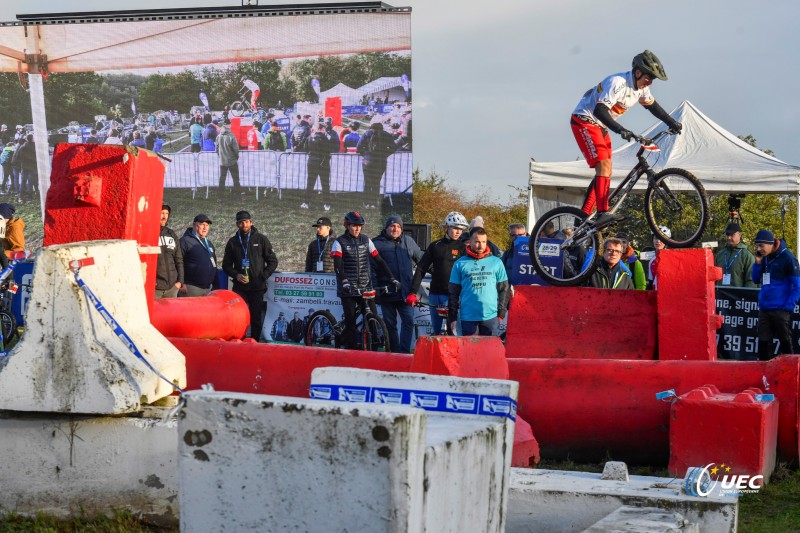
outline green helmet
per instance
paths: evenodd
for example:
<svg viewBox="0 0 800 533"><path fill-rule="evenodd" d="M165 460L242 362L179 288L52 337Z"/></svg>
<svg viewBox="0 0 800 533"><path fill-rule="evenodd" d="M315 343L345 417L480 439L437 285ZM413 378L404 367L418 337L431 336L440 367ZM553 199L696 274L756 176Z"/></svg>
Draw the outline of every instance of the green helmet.
<svg viewBox="0 0 800 533"><path fill-rule="evenodd" d="M662 63L654 53L649 50L644 51L633 58L632 65L633 69L638 69L643 73L641 74L649 75L653 78L657 78L665 82L668 78Z"/></svg>

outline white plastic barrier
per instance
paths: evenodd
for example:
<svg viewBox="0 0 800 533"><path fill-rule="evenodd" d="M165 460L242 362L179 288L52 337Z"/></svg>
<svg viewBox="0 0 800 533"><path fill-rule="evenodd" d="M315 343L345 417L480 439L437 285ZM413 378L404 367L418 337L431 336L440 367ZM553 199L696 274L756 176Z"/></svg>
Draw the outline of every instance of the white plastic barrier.
<svg viewBox="0 0 800 533"><path fill-rule="evenodd" d="M70 262L92 258L95 264L81 268L80 276L106 309L106 313L121 327L146 360L171 382L186 386L185 357L150 324L136 242L116 240L74 243L43 248L37 254L34 270L34 282L27 314L25 333L12 352L0 361L0 410L73 413L118 414L137 411L143 403L151 403L172 393L174 388L132 353L129 343L118 335L79 286L70 267Z"/></svg>
<svg viewBox="0 0 800 533"><path fill-rule="evenodd" d="M352 402L365 402L388 405L405 404L425 409L428 416L424 476L427 486L424 497L424 531L454 532L471 531L480 523L480 530L486 532L503 532L505 527L511 459L513 448L518 382L487 379L470 379L407 373L396 373L337 367L316 368L311 374L311 398ZM448 439L442 439L439 431L447 431ZM470 434L474 436L480 434L481 438L460 438Z"/></svg>

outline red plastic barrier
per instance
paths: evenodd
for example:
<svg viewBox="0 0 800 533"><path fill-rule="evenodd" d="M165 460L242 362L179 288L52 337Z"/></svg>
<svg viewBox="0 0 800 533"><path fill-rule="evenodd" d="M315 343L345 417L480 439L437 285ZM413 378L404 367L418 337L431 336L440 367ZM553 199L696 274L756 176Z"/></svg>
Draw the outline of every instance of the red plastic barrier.
<svg viewBox="0 0 800 533"><path fill-rule="evenodd" d="M512 461L511 466L523 468L530 467L535 467L541 460L539 446L532 431L530 424L521 417L517 416L515 427L514 444L512 454Z"/></svg>
<svg viewBox="0 0 800 533"><path fill-rule="evenodd" d="M715 281L722 279L722 269L714 266L714 259L710 249L665 250L659 254L658 281L658 341L659 345L658 358L662 360L717 360L717 347L716 331L722 324L722 317L715 314Z"/></svg>
<svg viewBox="0 0 800 533"><path fill-rule="evenodd" d="M713 462L724 465L722 472L713 472L712 475L762 475L766 483L775 468L779 408L778 401L758 401L755 396L763 394L760 389L752 388L737 394L720 392L712 385L694 389L681 396L672 404L670 420L670 453L669 472L677 477L683 477L689 467L706 465Z"/></svg>
<svg viewBox="0 0 800 533"><path fill-rule="evenodd" d="M152 325L166 337L173 337L203 339L222 339L227 340L242 339L250 323L249 310L246 303L239 295L227 290L212 291L209 296L155 299L150 317Z"/></svg>
<svg viewBox="0 0 800 533"><path fill-rule="evenodd" d="M216 390L278 395L308 398L311 372L314 368L330 366L351 367L396 372L410 372L412 356L407 354L381 353L277 344L228 341L169 338L170 342L186 356L187 380L187 390L199 389L203 384L212 383Z"/></svg>
<svg viewBox="0 0 800 533"><path fill-rule="evenodd" d="M787 355L765 362L692 361L636 361L556 359L508 359L510 379L520 382L519 414L529 421L545 457L554 458L569 456L574 459L602 460L608 451L614 459L653 464L667 464L669 455L669 423L670 403L657 401L654 394L672 388L679 395L710 382L725 392L737 392L752 387L764 387L763 379L770 385L766 392L775 394L780 403L778 435L778 457L788 460L797 460L800 455L798 435L799 413L800 355Z"/></svg>
<svg viewBox="0 0 800 533"><path fill-rule="evenodd" d="M461 377L499 379L507 380L509 375L503 344L498 337L473 336L469 337L445 336L430 336L419 338L416 344L410 372Z"/></svg>
<svg viewBox="0 0 800 533"><path fill-rule="evenodd" d="M44 246L92 240L123 239L135 240L140 246L158 247L160 209L162 204L165 167L163 162L152 152L132 150L121 146L90 144L62 144L55 146L51 175L51 185L46 196L44 227ZM149 296L154 292L157 254L141 254L141 260L147 264L146 272L145 293Z"/></svg>
<svg viewBox="0 0 800 533"><path fill-rule="evenodd" d="M510 358L574 358L597 359L654 359L656 343L656 297L653 291L630 291L584 288L546 287L542 286L517 286L511 302L506 338L506 355Z"/></svg>

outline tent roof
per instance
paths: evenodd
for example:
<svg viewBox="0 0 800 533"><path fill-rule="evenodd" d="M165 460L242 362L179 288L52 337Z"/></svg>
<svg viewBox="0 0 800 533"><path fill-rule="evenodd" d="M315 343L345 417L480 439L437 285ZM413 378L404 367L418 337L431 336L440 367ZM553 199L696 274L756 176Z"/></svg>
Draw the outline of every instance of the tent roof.
<svg viewBox="0 0 800 533"><path fill-rule="evenodd" d="M36 51L47 56L48 72L76 72L149 68L225 62L236 62L365 52L410 50L410 12L372 13L325 14L304 16L237 17L181 20L104 23L17 25L0 28L0 71L9 72L26 71L25 50Z"/></svg>
<svg viewBox="0 0 800 533"><path fill-rule="evenodd" d="M328 90L320 92L320 100L321 100L327 97L338 96L361 98L362 94L360 90L352 88L343 83L339 83Z"/></svg>
<svg viewBox="0 0 800 533"><path fill-rule="evenodd" d="M800 188L800 167L783 162L742 141L706 116L687 100L669 114L684 125L682 135L665 137L659 144L661 149L659 160L653 165L656 171L672 167L685 168L699 178L708 193L746 192L751 193L796 193ZM535 189L574 189L585 190L592 176L592 172L583 160L567 162L537 162L532 160L530 166L530 183ZM612 178L620 181L637 162L636 155L640 144L631 141L613 152L614 171ZM651 137L666 127L662 122L644 131L643 136Z"/></svg>
<svg viewBox="0 0 800 533"><path fill-rule="evenodd" d="M378 92L383 91L397 87L402 86L402 82L401 77L381 77L362 86L358 89L362 94L372 94Z"/></svg>

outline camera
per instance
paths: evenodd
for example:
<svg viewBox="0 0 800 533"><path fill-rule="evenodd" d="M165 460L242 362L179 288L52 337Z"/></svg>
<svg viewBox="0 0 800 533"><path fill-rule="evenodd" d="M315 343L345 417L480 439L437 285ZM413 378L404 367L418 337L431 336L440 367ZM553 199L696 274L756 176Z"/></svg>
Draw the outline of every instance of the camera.
<svg viewBox="0 0 800 533"><path fill-rule="evenodd" d="M741 208L741 201L745 196L745 194L729 194L728 199L728 207L729 211L739 211Z"/></svg>

